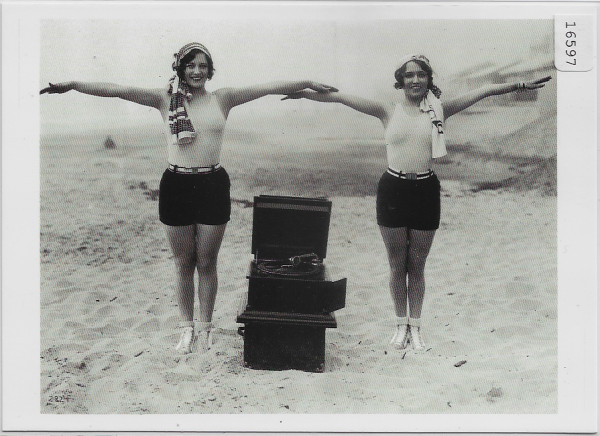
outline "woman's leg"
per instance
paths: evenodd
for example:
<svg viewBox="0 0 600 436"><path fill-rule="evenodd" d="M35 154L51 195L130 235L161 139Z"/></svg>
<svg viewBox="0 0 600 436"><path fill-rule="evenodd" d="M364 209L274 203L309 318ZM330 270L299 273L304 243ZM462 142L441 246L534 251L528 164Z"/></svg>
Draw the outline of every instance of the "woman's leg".
<svg viewBox="0 0 600 436"><path fill-rule="evenodd" d="M193 322L194 298L194 274L196 266L196 229L194 225L184 226L169 226L165 226L167 235L174 257L176 277L176 292L179 309L182 322Z"/></svg>
<svg viewBox="0 0 600 436"><path fill-rule="evenodd" d="M392 228L383 226L379 226L387 252L390 269L390 283L389 281L390 290L394 304L395 312L397 317L407 317L407 256L408 246L407 248L408 235L407 228Z"/></svg>
<svg viewBox="0 0 600 436"><path fill-rule="evenodd" d="M218 284L217 271L217 258L227 224L219 225L196 224L196 266L199 276L198 296L199 300L199 311L198 320L202 323L207 323L211 321L216 297Z"/></svg>
<svg viewBox="0 0 600 436"><path fill-rule="evenodd" d="M435 230L430 230L432 231L408 229L408 256L407 265L408 287L408 302L410 310L410 318L420 318L425 290L425 284L424 273L425 265L435 234Z"/></svg>
<svg viewBox="0 0 600 436"><path fill-rule="evenodd" d="M422 350L426 347L421 335L421 314L425 289L425 285L424 272L426 260L434 238L435 230L431 231L423 231L410 229L408 233L409 244L407 272L408 278L408 297L410 314L408 322L409 326L410 340L415 350Z"/></svg>

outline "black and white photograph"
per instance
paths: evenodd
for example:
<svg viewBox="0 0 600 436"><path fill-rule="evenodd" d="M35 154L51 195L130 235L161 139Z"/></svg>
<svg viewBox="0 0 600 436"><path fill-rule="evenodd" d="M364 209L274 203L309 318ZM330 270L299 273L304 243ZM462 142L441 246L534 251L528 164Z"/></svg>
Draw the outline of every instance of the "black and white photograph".
<svg viewBox="0 0 600 436"><path fill-rule="evenodd" d="M597 431L596 240L597 72L595 40L597 5L460 3L296 2L53 3L37 4L3 4L3 268L3 430L92 431L304 431L411 432L426 431Z"/></svg>

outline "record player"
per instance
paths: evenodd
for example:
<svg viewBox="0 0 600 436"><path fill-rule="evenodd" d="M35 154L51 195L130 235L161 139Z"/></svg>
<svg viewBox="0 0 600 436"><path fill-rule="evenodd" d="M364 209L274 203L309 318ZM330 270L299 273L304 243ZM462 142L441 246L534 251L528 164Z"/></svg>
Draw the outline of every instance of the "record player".
<svg viewBox="0 0 600 436"><path fill-rule="evenodd" d="M332 203L328 199L261 195L254 198L252 248L253 257L247 277L249 281L247 300L237 318L237 323L244 323L244 366L257 369L297 369L322 373L324 369L325 329L338 327L333 312L345 306L346 279L331 280L324 262L326 255Z"/></svg>

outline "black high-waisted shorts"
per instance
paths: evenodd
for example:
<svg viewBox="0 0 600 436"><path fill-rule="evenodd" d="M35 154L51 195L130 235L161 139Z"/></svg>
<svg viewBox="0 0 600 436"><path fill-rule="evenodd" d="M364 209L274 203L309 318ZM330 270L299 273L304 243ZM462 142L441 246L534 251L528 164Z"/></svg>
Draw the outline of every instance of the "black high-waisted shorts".
<svg viewBox="0 0 600 436"><path fill-rule="evenodd" d="M159 213L160 221L167 225L178 226L197 224L219 225L227 223L230 219L231 208L230 191L230 182L229 175L223 167L214 172L203 174L184 174L176 173L168 169L163 174L159 188Z"/></svg>
<svg viewBox="0 0 600 436"><path fill-rule="evenodd" d="M377 196L377 221L379 225L392 228L403 227L418 230L435 230L439 228L440 216L440 182L435 174L420 180L408 180L393 176L386 171L381 177L378 185Z"/></svg>

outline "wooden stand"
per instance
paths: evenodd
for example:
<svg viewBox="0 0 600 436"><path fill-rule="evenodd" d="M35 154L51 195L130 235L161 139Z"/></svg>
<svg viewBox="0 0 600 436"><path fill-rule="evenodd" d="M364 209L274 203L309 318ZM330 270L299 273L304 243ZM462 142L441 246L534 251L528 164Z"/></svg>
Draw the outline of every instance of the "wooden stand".
<svg viewBox="0 0 600 436"><path fill-rule="evenodd" d="M293 369L311 372L323 372L325 365L325 328L335 328L337 324L333 314L306 316L272 312L260 312L246 311L238 317L238 322L245 323L244 334L244 366L252 369L275 370L282 370Z"/></svg>
<svg viewBox="0 0 600 436"><path fill-rule="evenodd" d="M313 253L321 260L325 258L331 210L331 202L325 199L267 196L262 195L254 198L252 249L255 258L251 263L248 275L249 283L247 300L236 322L244 324L244 366L252 369L275 370L293 369L314 372L323 372L325 365L325 329L338 327L333 312L345 306L346 278L334 281L328 279L324 265L318 264L318 274L304 277L279 276L259 271L258 262L289 259L290 257Z"/></svg>

